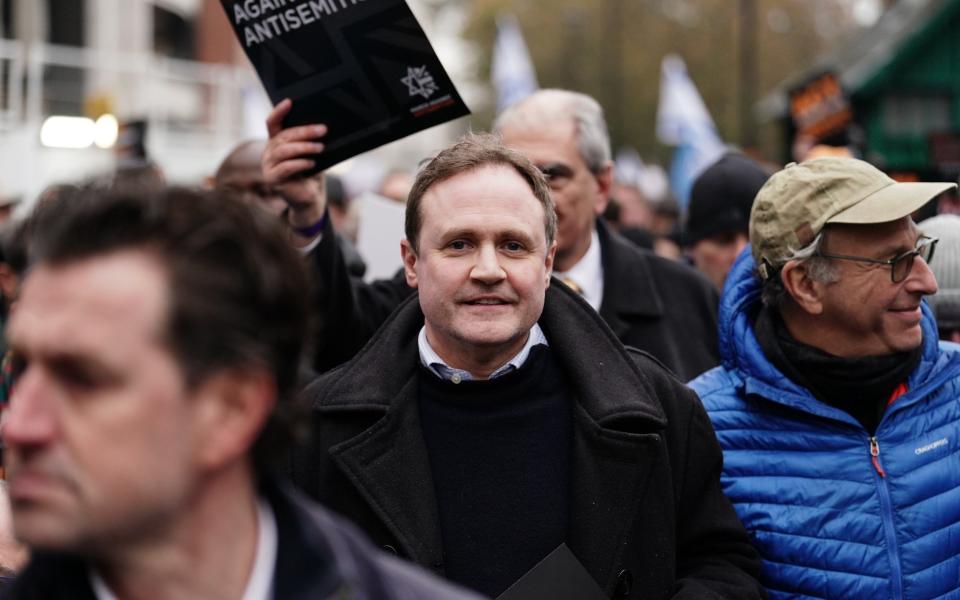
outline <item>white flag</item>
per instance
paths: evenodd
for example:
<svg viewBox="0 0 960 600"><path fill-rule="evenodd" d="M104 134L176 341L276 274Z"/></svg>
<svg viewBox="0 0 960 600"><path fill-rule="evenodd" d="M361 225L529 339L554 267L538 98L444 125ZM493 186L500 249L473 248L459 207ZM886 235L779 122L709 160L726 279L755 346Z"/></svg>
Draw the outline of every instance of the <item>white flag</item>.
<svg viewBox="0 0 960 600"><path fill-rule="evenodd" d="M717 160L726 150L726 146L719 137L712 119L700 95L688 74L683 59L670 54L663 59L660 93L656 127L658 138L665 144L677 147L670 170L670 182L673 192L681 206L686 206L693 181L707 167Z"/></svg>
<svg viewBox="0 0 960 600"><path fill-rule="evenodd" d="M513 15L505 14L497 18L497 33L492 56L491 77L497 96L497 112L533 93L539 88L534 67L530 58L519 24Z"/></svg>
<svg viewBox="0 0 960 600"><path fill-rule="evenodd" d="M632 186L640 190L647 200L655 204L660 202L668 196L669 188L669 183L665 172L659 164L646 163L635 149L631 147L621 147L617 153L614 162L615 180L622 184Z"/></svg>

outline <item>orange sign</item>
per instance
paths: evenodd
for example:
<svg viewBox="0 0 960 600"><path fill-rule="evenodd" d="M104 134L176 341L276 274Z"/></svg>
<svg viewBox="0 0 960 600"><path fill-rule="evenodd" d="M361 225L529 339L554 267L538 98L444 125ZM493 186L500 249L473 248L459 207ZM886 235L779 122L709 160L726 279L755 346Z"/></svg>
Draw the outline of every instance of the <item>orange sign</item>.
<svg viewBox="0 0 960 600"><path fill-rule="evenodd" d="M812 137L819 140L844 130L852 121L852 110L836 76L831 73L827 73L790 92L790 113L798 134Z"/></svg>

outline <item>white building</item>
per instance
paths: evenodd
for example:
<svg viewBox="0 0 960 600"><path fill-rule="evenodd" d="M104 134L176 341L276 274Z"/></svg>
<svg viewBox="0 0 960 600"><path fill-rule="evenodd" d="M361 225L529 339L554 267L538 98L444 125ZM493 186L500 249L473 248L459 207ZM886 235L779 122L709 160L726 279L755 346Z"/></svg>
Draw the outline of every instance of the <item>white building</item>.
<svg viewBox="0 0 960 600"><path fill-rule="evenodd" d="M98 118L108 112L122 121L145 119L148 123L147 152L173 182L195 184L207 177L230 148L243 138L266 135L262 125L268 100L232 34L219 0L0 0L0 193L32 197L52 182L75 181L113 169L114 153L81 139L84 149L54 147L88 135L89 120L48 127L44 144L40 132L51 116ZM470 52L458 38L461 14L430 0L410 0L410 4L468 103L477 96L478 86L472 84ZM409 137L373 153L384 167L411 168L424 156L443 146L466 127L461 121ZM69 130L78 123L81 131Z"/></svg>

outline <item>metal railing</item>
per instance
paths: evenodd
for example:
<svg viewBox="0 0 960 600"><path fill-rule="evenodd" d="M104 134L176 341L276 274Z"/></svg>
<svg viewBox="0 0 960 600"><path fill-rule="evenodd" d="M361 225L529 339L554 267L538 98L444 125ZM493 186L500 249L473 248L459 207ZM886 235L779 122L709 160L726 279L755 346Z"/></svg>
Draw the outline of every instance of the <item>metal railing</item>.
<svg viewBox="0 0 960 600"><path fill-rule="evenodd" d="M146 119L149 124L148 145L152 155L175 181L195 182L210 173L223 153L248 134L244 129L246 113L245 96L263 93L252 67L201 63L146 54L108 53L97 49L46 44L26 44L16 40L0 39L0 157L6 168L0 175L0 193L12 189L29 198L49 184L66 179L88 176L107 167L112 159L102 150L65 151L42 147L39 134L44 120L51 115L100 116L92 113L94 100L106 98L98 107L111 106L118 119Z"/></svg>
<svg viewBox="0 0 960 600"><path fill-rule="evenodd" d="M49 44L25 44L15 40L0 40L0 127L38 121L53 113L48 106L82 106L91 95L99 94L114 98L120 111L147 117L152 123L190 128L196 133L217 133L240 127L242 120L242 90L258 83L251 68L201 63L146 54L129 54L106 52L90 48L61 46ZM167 102L167 94L192 96L192 106ZM50 77L57 72L78 74L57 86L57 77Z"/></svg>

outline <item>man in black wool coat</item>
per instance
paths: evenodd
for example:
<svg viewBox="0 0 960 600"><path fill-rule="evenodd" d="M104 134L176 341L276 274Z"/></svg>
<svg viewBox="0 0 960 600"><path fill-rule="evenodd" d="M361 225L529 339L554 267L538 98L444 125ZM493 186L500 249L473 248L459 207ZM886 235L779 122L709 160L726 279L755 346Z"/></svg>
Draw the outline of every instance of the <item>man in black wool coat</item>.
<svg viewBox="0 0 960 600"><path fill-rule="evenodd" d="M353 360L319 378L306 392L313 409L314 442L294 460L294 479L302 488L356 522L381 546L491 597L499 594L562 543L566 544L607 596L622 598L761 598L756 578L759 561L719 484L721 453L708 420L696 396L648 354L624 347L584 299L551 277L556 249L557 220L551 194L539 168L492 137L470 135L437 156L419 174L409 198L402 251L405 281L419 292L405 301ZM311 134L307 127L287 130L287 141Z"/></svg>
<svg viewBox="0 0 960 600"><path fill-rule="evenodd" d="M542 90L506 109L496 118L495 127L502 135L505 145L529 158L546 176L558 217L555 276L580 294L624 344L647 351L685 381L719 364L716 311L718 296L710 282L695 269L640 248L614 232L600 217L608 203L613 177L609 135L601 106L588 95L564 90ZM414 292L402 275L369 283L350 277L329 221L311 215L323 215L323 175L305 180L311 184L294 189L283 182L312 165L307 155L322 151L323 125L299 129L307 134L298 138L292 130L283 130L281 123L292 107L289 100L278 105L266 123L272 137L263 156L263 173L270 184L282 190L293 211L290 221L295 230L314 237L303 239L303 245L309 245L315 292L312 304L322 330L315 333L314 369L323 372L353 357L399 304Z"/></svg>

